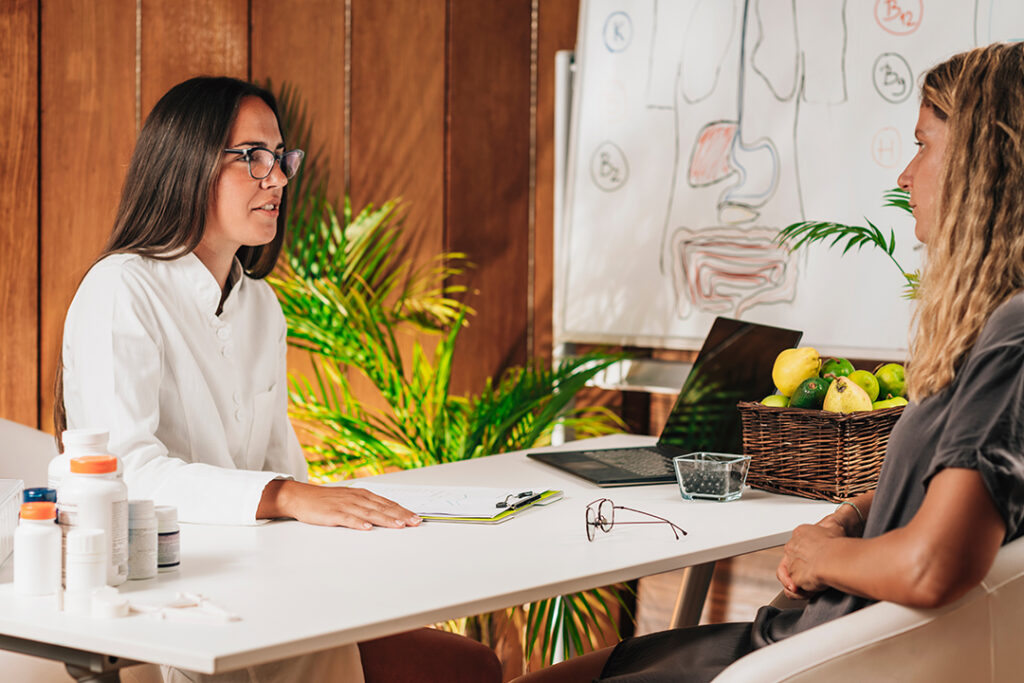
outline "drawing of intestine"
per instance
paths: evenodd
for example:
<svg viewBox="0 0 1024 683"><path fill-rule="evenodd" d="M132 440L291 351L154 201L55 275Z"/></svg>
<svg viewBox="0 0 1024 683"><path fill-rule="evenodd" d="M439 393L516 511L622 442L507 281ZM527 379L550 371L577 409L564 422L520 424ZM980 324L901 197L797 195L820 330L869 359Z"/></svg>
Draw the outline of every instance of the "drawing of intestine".
<svg viewBox="0 0 1024 683"><path fill-rule="evenodd" d="M766 227L742 228L718 227L695 230L680 228L673 233L670 247L674 290L684 295L677 297L677 315L685 320L695 309L715 313L728 313L738 316L755 305L790 302L794 299L797 271L791 264L789 250L774 243L778 229Z"/></svg>
<svg viewBox="0 0 1024 683"><path fill-rule="evenodd" d="M675 182L668 200L662 240L662 270L672 279L678 317L685 320L695 311L740 315L752 306L794 301L798 269L785 250L772 243L780 225L803 218L803 202L797 155L800 103L838 105L846 102L846 0L698 0L690 16L677 69L674 108L676 117ZM694 225L691 208L703 209L706 196L718 189L714 215L709 226ZM672 41L674 23L656 24L656 40ZM768 16L773 20L769 31L764 21ZM665 79L650 79L648 89L655 83Z"/></svg>

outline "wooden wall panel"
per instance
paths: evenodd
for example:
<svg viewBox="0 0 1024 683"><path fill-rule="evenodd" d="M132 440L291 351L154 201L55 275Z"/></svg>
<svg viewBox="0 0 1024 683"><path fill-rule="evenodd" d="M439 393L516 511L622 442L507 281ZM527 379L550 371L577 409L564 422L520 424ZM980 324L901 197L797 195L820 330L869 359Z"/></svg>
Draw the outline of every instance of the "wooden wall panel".
<svg viewBox="0 0 1024 683"><path fill-rule="evenodd" d="M312 0L296 4L286 4L271 0L253 0L251 10L251 79L262 84L269 78L275 93L284 82L295 87L306 105L314 134L324 153L331 162L329 188L333 195L339 199L344 195L345 121L345 0Z"/></svg>
<svg viewBox="0 0 1024 683"><path fill-rule="evenodd" d="M404 232L413 252L428 258L443 250L444 148L445 0L427 0L411 3L401 0L354 0L352 14L352 85L350 149L351 169L350 192L355 209L370 203L379 205L391 197L403 197Z"/></svg>
<svg viewBox="0 0 1024 683"><path fill-rule="evenodd" d="M347 143L345 137L345 0L311 0L300 4L288 5L272 0L253 0L251 7L251 78L262 85L269 78L275 94L283 83L293 87L305 105L315 140L315 147L323 152L322 160L329 163L328 189L340 209L345 190L344 163ZM312 377L312 362L307 352L290 347L288 351L288 369L292 372ZM290 144L287 131L284 131L286 143ZM315 150L306 149L308 155Z"/></svg>
<svg viewBox="0 0 1024 683"><path fill-rule="evenodd" d="M351 127L349 133L349 191L355 212L369 204L377 206L397 196L403 201L398 213L402 224L401 243L414 263L423 264L444 250L444 200L445 30L446 4L444 0L423 0L413 3L402 0L353 0L351 19ZM368 406L380 406L383 402L368 380L351 372L352 387ZM398 338L405 358L411 358L415 335L403 335ZM437 337L421 340L429 350Z"/></svg>
<svg viewBox="0 0 1024 683"><path fill-rule="evenodd" d="M52 389L65 314L77 285L110 233L124 173L134 143L135 115L135 1L125 0L91 3L55 0L42 3L41 70L40 96L42 107L41 123L40 280L41 321L40 330L40 425L51 431Z"/></svg>
<svg viewBox="0 0 1024 683"><path fill-rule="evenodd" d="M447 189L446 194L446 250L466 252L477 265L470 283L480 293L469 300L479 313L461 336L453 381L453 390L480 389L484 378L495 375L508 365L525 362L527 353L526 326L529 229L529 135L531 4L529 0L481 3L476 0L449 0Z"/></svg>
<svg viewBox="0 0 1024 683"><path fill-rule="evenodd" d="M199 75L228 76L246 79L249 73L249 10L247 0L142 0L141 11L141 111L143 119L159 98L172 86L190 77Z"/></svg>
<svg viewBox="0 0 1024 683"><path fill-rule="evenodd" d="M532 353L537 357L550 358L552 353L553 329L554 211L554 121L555 51L573 49L575 45L579 0L539 0L538 17L538 28L536 142L536 161L534 265L534 336Z"/></svg>
<svg viewBox="0 0 1024 683"><path fill-rule="evenodd" d="M37 383L38 369L38 341L37 318L39 309L38 286L38 81L38 4L36 0L13 0L0 15L0 93L0 127L3 131L5 156L5 181L0 188L0 288L0 333L3 337L0 354L0 417L35 427L38 421Z"/></svg>

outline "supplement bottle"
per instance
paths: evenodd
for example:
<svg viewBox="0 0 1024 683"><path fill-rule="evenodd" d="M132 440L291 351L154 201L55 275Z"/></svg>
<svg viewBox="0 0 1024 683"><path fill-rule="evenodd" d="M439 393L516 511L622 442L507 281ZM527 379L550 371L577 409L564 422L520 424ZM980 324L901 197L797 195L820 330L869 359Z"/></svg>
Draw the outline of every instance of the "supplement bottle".
<svg viewBox="0 0 1024 683"><path fill-rule="evenodd" d="M152 500L130 500L129 505L129 570L128 579L133 580L147 579L156 577L158 568L158 524Z"/></svg>
<svg viewBox="0 0 1024 683"><path fill-rule="evenodd" d="M114 586L125 583L128 573L128 510L126 485L116 476L117 460L113 455L73 457L70 462L70 472L58 490L58 512L59 522L65 535L73 528L93 528L103 530L107 536L104 545L107 554L107 583Z"/></svg>
<svg viewBox="0 0 1024 683"><path fill-rule="evenodd" d="M56 595L61 587L61 533L59 527L54 523L56 514L55 505L49 502L22 503L20 510L20 522L14 533L14 555L13 566L15 594L29 596Z"/></svg>
<svg viewBox="0 0 1024 683"><path fill-rule="evenodd" d="M72 614L91 615L92 593L97 589L106 587L107 567L106 535L101 529L75 528L69 531L66 538L66 555L65 562L66 570L64 604L64 610Z"/></svg>
<svg viewBox="0 0 1024 683"><path fill-rule="evenodd" d="M180 567L180 532L178 524L176 506L156 506L155 511L158 522L158 569L160 573L175 571Z"/></svg>
<svg viewBox="0 0 1024 683"><path fill-rule="evenodd" d="M58 489L63 478L70 472L70 460L75 457L109 454L108 448L109 434L108 430L92 429L70 429L62 432L62 442L64 446L64 451L52 459L48 466L48 487ZM117 473L118 477L122 477L122 469L120 461L118 461Z"/></svg>

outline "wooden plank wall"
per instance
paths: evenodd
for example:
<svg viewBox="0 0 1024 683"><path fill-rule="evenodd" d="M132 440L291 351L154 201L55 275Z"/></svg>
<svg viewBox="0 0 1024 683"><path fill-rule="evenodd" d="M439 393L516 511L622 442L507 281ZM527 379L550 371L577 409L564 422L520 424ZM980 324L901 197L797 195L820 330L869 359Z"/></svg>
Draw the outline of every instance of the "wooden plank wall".
<svg viewBox="0 0 1024 683"><path fill-rule="evenodd" d="M295 85L307 104L317 137L332 161L331 190L351 194L355 208L401 195L409 253L425 259L441 251L466 251L473 263L470 302L479 312L460 339L454 389L471 390L507 366L550 348L551 152L553 50L574 43L577 0L416 0L314 0L283 2L264 0L107 0L93 4L64 0L7 0L0 9L0 85L6 95L0 101L9 182L0 189L0 331L0 417L51 430L52 390L65 312L75 289L109 233L139 123L167 87L196 74L222 74Z"/></svg>
<svg viewBox="0 0 1024 683"><path fill-rule="evenodd" d="M0 349L0 416L32 426L37 423L38 333L39 296L38 291L38 140L38 85L36 76L38 68L38 4L30 0L19 0L9 4L0 17L0 119L4 142L6 182L0 184L0 331L3 339Z"/></svg>

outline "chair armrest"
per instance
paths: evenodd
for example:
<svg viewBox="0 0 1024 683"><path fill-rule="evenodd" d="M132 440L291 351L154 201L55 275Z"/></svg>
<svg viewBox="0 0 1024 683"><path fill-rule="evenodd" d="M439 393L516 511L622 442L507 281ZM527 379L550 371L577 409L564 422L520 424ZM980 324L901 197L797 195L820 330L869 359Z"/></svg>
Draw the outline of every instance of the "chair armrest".
<svg viewBox="0 0 1024 683"><path fill-rule="evenodd" d="M991 628L986 590L979 586L949 606L931 610L912 609L889 603L878 603L756 651L740 659L714 679L715 683L845 681L860 683L872 680L990 680L992 665Z"/></svg>

